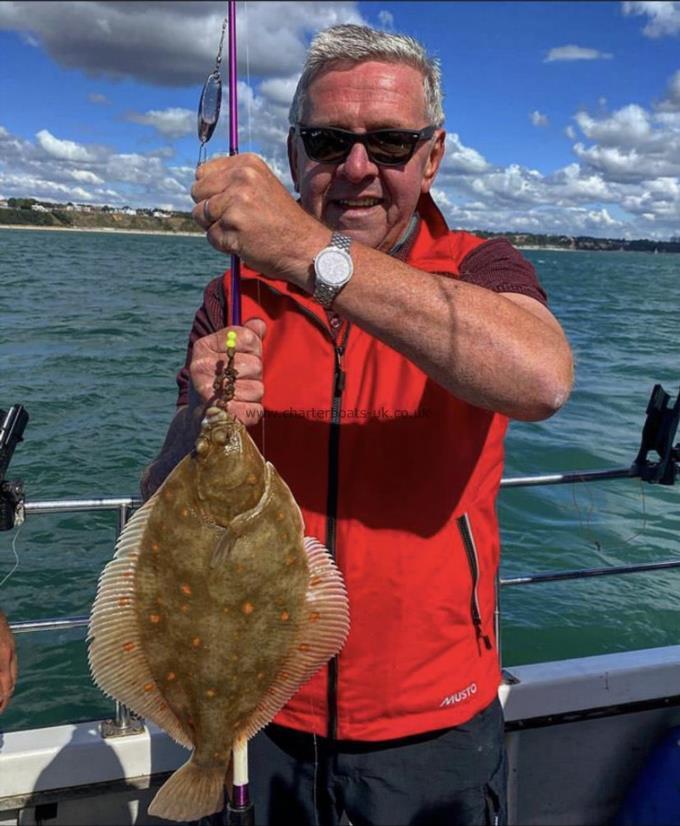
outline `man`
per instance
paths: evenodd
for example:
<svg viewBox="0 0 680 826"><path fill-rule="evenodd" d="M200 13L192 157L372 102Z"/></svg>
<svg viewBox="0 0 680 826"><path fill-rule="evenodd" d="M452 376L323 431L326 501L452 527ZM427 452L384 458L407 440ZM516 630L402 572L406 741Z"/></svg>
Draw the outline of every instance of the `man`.
<svg viewBox="0 0 680 826"><path fill-rule="evenodd" d="M345 24L320 33L312 44L290 113L289 161L299 201L293 199L260 158L247 154L213 161L200 168L192 192L195 218L215 248L242 257L243 327L237 328L236 393L229 409L248 425L264 453L289 484L303 512L307 533L325 541L343 572L349 595L352 629L347 643L337 659L308 682L250 748L256 814L262 823L336 823L344 809L353 824L471 824L504 822L503 721L497 698L499 675L493 620L499 544L494 504L502 469L502 441L508 417L538 421L554 413L567 399L573 378L570 349L527 262L504 240L485 242L467 233L450 232L429 194L443 158L445 143L438 68L415 40ZM224 361L226 316L222 279L210 283L192 329L185 368L179 373L179 408L158 459L147 469L142 490L149 496L181 457L191 449L206 401L212 397L216 362Z"/></svg>
<svg viewBox="0 0 680 826"><path fill-rule="evenodd" d="M6 708L8 704L15 687L17 676L17 666L15 642L4 613L0 610L0 713Z"/></svg>

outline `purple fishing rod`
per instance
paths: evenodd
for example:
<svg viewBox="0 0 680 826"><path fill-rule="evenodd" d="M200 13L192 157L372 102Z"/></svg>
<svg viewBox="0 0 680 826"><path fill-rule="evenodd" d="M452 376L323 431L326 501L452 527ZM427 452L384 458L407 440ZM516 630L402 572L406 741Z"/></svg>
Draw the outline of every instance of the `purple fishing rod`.
<svg viewBox="0 0 680 826"><path fill-rule="evenodd" d="M250 800L247 761L247 740L235 745L233 755L233 788L231 798L227 805L227 825L232 826L254 826L254 807ZM238 155L238 122L237 77L236 24L236 0L228 0L228 51L229 55L228 72L229 107L229 156ZM241 325L240 260L237 255L231 254L231 325Z"/></svg>
<svg viewBox="0 0 680 826"><path fill-rule="evenodd" d="M236 39L236 0L228 0L228 51L229 55L228 76L229 106L229 156L238 155L238 113L237 90L237 62ZM240 260L237 255L231 254L231 325L241 325Z"/></svg>

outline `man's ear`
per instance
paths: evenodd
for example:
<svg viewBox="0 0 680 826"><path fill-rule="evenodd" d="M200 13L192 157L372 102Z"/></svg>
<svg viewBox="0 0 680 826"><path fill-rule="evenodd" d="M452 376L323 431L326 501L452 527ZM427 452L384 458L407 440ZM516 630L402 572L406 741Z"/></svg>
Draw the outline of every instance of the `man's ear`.
<svg viewBox="0 0 680 826"><path fill-rule="evenodd" d="M442 129L438 129L429 151L423 174L423 179L421 185L421 192L424 193L428 192L433 184L441 164L445 151L445 144L446 132Z"/></svg>
<svg viewBox="0 0 680 826"><path fill-rule="evenodd" d="M299 184L297 170L298 153L295 144L295 135L292 127L289 131L287 141L287 149L290 173L293 181L295 193L299 193Z"/></svg>

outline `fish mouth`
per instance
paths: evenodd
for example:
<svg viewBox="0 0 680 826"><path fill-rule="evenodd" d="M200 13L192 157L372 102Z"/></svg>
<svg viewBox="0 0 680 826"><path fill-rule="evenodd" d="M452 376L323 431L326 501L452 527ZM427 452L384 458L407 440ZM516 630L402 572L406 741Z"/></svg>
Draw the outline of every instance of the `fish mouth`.
<svg viewBox="0 0 680 826"><path fill-rule="evenodd" d="M237 419L223 409L215 406L210 406L206 410L201 423L201 430L195 445L195 455L204 456L209 452L211 444L222 448L230 445L234 437L238 432L240 424Z"/></svg>

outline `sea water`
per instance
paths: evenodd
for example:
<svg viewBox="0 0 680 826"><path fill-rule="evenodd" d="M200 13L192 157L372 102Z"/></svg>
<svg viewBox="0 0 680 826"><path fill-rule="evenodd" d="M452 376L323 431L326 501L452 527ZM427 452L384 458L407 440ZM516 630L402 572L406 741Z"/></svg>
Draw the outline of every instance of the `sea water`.
<svg viewBox="0 0 680 826"><path fill-rule="evenodd" d="M200 237L14 230L0 230L0 408L22 403L31 415L23 443L17 448L8 476L23 479L28 501L136 495L141 469L158 453L175 406L175 373L184 361L187 335L207 281L224 270L228 262ZM680 384L680 335L677 309L680 257L660 254L526 250L573 345L577 378L570 401L556 416L542 423L511 423L506 445L506 476L630 466L637 452L646 406L653 385L661 382L674 397ZM503 490L499 502L503 547L502 576L646 562L680 556L680 487L650 486L628 479L587 484ZM679 643L680 639L680 572L674 570L501 589L503 663L508 665ZM14 567L14 547L21 564L0 590L0 605L13 621L88 614L99 574L112 553L116 530L115 513L30 515L21 529L0 534L0 580ZM89 681L83 629L17 635L21 671L15 696L0 725L6 730L83 720L110 714L112 706Z"/></svg>

